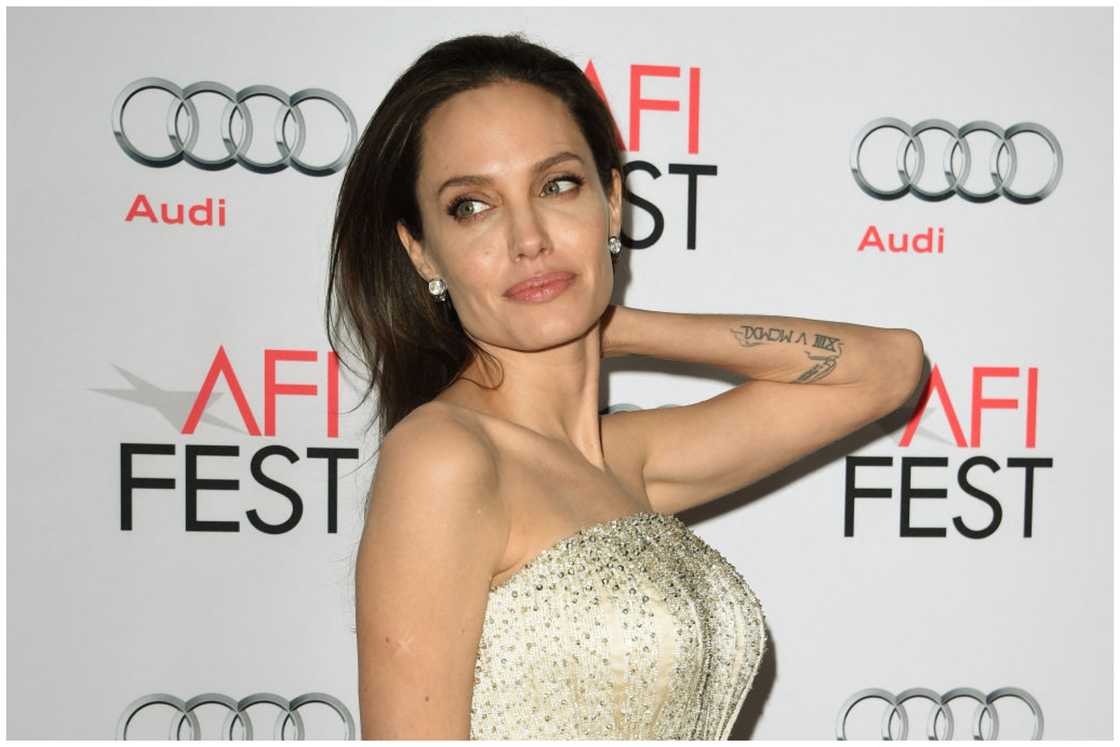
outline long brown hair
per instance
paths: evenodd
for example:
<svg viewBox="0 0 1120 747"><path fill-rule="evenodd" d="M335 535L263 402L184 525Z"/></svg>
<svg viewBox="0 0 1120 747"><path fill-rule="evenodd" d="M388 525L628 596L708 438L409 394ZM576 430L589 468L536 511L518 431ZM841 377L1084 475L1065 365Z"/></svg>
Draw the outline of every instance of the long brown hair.
<svg viewBox="0 0 1120 747"><path fill-rule="evenodd" d="M464 331L452 302L436 302L407 255L395 228L399 219L418 241L424 234L416 193L422 128L432 110L455 94L497 82L514 81L536 85L562 99L589 145L604 192L611 189L613 168L624 173L616 125L604 101L576 63L515 33L501 36L467 35L441 42L424 52L392 85L365 128L343 177L333 227L326 307L327 339L337 355L342 330L357 345L357 353L368 373L360 407L376 386L378 398L374 419L380 422L378 443L407 414L445 389L478 355L493 360ZM339 359L348 370L355 371L340 353Z"/></svg>

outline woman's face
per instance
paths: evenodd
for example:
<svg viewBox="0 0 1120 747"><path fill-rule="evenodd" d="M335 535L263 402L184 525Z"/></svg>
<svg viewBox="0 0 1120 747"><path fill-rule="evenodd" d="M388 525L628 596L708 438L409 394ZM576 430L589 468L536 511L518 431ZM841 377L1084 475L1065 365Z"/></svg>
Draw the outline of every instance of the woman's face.
<svg viewBox="0 0 1120 747"><path fill-rule="evenodd" d="M417 243L401 223L397 231L417 270L425 279L442 278L464 328L478 341L527 352L561 344L584 335L596 323L610 301L614 275L606 240L621 228L621 177L615 170L609 196L600 185L590 149L563 101L537 86L521 83L497 83L455 95L433 111L422 132L417 192L425 238ZM511 286L538 274L560 271L574 275L566 290L540 303L525 302L506 295Z"/></svg>

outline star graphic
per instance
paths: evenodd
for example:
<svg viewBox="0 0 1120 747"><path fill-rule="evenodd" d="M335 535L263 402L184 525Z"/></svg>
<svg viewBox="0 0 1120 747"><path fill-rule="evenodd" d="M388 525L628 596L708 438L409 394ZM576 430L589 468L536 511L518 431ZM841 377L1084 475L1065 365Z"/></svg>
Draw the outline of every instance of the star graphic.
<svg viewBox="0 0 1120 747"><path fill-rule="evenodd" d="M153 408L160 413L176 431L180 431L198 395L198 391L163 389L119 366L111 364L133 387L128 389L89 388L93 391ZM204 411L200 421L217 427L242 434L247 432L244 427L231 424L220 418L208 414ZM213 391L205 407L206 411L225 393Z"/></svg>

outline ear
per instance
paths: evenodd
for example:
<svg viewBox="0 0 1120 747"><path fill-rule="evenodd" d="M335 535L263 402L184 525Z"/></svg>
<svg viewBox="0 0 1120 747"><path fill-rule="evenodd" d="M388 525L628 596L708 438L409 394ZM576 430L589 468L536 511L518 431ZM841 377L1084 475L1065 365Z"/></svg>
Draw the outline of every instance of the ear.
<svg viewBox="0 0 1120 747"><path fill-rule="evenodd" d="M622 226L622 179L621 174L618 169L612 169L612 180L610 192L608 196L609 212L609 224L608 228L617 227L609 231L609 235L617 235L621 234Z"/></svg>
<svg viewBox="0 0 1120 747"><path fill-rule="evenodd" d="M441 276L438 270L434 268L427 258L427 254L421 243L414 238L403 222L398 220L396 226L398 236L401 243L417 271L425 281Z"/></svg>

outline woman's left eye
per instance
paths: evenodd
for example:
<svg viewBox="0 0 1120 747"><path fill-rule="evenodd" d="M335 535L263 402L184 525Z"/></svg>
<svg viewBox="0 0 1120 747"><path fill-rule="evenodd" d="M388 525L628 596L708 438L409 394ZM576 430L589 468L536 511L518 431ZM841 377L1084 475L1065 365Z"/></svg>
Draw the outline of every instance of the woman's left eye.
<svg viewBox="0 0 1120 747"><path fill-rule="evenodd" d="M577 187L583 184L583 179L576 175L564 175L550 180L546 186L546 192L551 190L548 189L551 185L566 181L574 183ZM566 191L571 191L569 190L552 190L553 194Z"/></svg>

